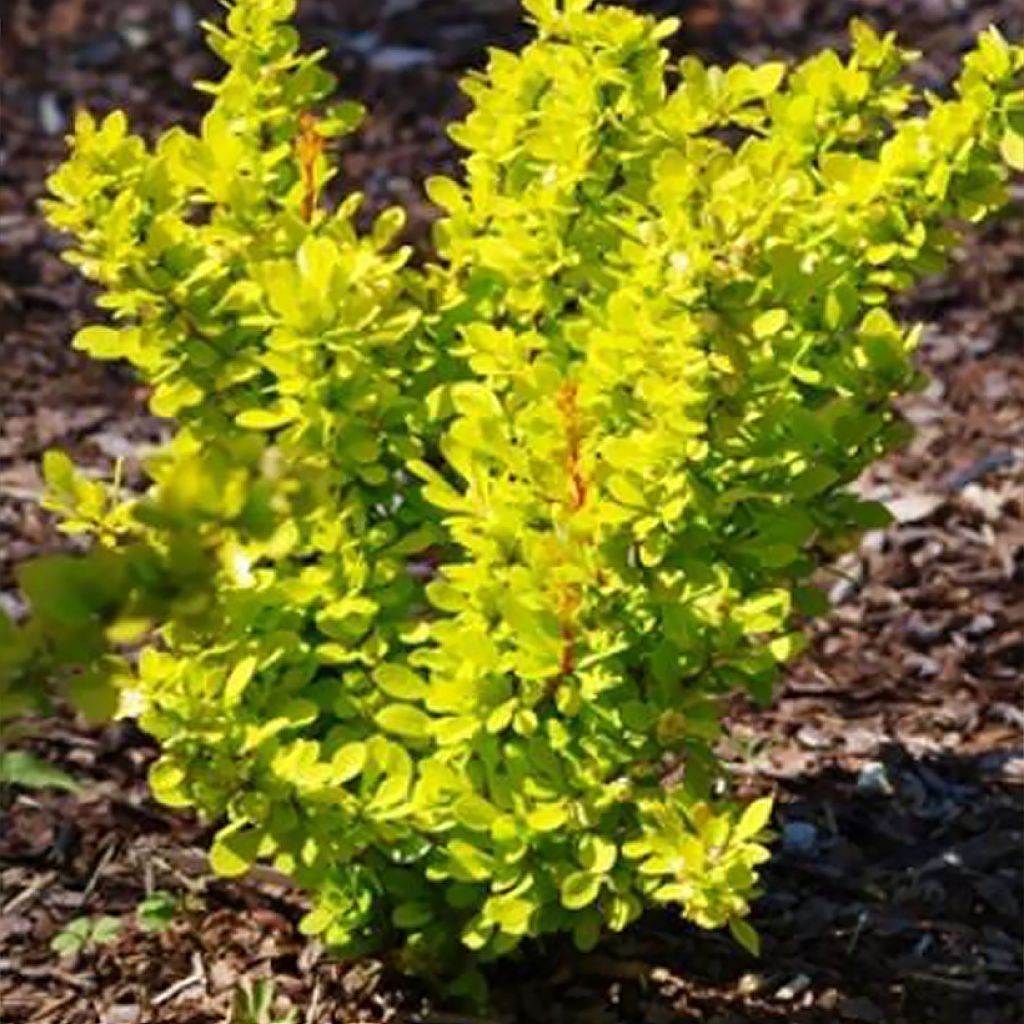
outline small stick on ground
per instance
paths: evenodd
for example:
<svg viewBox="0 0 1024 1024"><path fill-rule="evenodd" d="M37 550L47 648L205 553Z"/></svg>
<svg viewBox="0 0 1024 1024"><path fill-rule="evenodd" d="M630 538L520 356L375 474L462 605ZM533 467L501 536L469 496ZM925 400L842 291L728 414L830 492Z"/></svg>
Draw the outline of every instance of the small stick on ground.
<svg viewBox="0 0 1024 1024"><path fill-rule="evenodd" d="M0 909L0 913L6 916L12 913L20 907L31 901L50 885L57 878L57 873L50 871L39 877L15 895Z"/></svg>
<svg viewBox="0 0 1024 1024"><path fill-rule="evenodd" d="M169 1002L191 988L204 983L204 975L200 972L195 972L189 976L174 983L153 998L151 1006L156 1007Z"/></svg>
<svg viewBox="0 0 1024 1024"><path fill-rule="evenodd" d="M320 999L322 992L321 980L318 977L315 982L311 998L304 1019L304 1024L315 1024L318 1016Z"/></svg>
<svg viewBox="0 0 1024 1024"><path fill-rule="evenodd" d="M100 857L82 893L79 905L83 908L94 890L103 872L115 854L120 842L117 838L109 842Z"/></svg>

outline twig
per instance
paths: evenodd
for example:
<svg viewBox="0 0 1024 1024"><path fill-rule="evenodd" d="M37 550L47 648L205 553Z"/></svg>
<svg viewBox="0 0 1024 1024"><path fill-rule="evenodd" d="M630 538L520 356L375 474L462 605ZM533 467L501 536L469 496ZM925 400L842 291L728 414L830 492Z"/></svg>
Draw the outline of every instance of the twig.
<svg viewBox="0 0 1024 1024"><path fill-rule="evenodd" d="M80 992L89 992L93 986L88 982L62 969L49 966L37 967L14 965L9 969L19 977L31 980L38 980L43 979L50 980L54 979Z"/></svg>
<svg viewBox="0 0 1024 1024"><path fill-rule="evenodd" d="M305 1024L316 1024L316 1019L318 1015L321 992L321 980L317 977L310 1001L304 1019Z"/></svg>
<svg viewBox="0 0 1024 1024"><path fill-rule="evenodd" d="M115 837L106 847L91 875L81 896L79 906L84 907L89 897L94 890L102 873L115 854L119 842Z"/></svg>
<svg viewBox="0 0 1024 1024"><path fill-rule="evenodd" d="M29 902L52 883L58 875L52 871L46 873L38 878L10 899L0 912L5 915L12 913L16 909Z"/></svg>
<svg viewBox="0 0 1024 1024"><path fill-rule="evenodd" d="M172 875L182 885L192 893L201 893L205 888L205 881L185 872L158 854L153 854L150 861L157 867Z"/></svg>
<svg viewBox="0 0 1024 1024"><path fill-rule="evenodd" d="M29 1024L39 1024L52 1016L52 1014L58 1010L62 1009L70 1002L76 998L72 993L55 1000L46 1006L36 1014L28 1019Z"/></svg>
<svg viewBox="0 0 1024 1024"><path fill-rule="evenodd" d="M906 975L910 980L947 987L961 991L978 991L980 979L963 979L937 974L931 974L924 972L916 972Z"/></svg>
<svg viewBox="0 0 1024 1024"><path fill-rule="evenodd" d="M209 995L209 989L208 976L202 956L199 951L193 951L192 958L193 973L198 975L205 995Z"/></svg>
<svg viewBox="0 0 1024 1024"><path fill-rule="evenodd" d="M154 1008L172 1000L185 991L195 986L203 983L204 977L202 973L198 972L194 972L193 974L172 984L166 989L153 998L151 1004Z"/></svg>
<svg viewBox="0 0 1024 1024"><path fill-rule="evenodd" d="M850 955L854 952L855 948L858 943L868 918L867 911L862 910L859 914L849 943L847 949L847 954Z"/></svg>

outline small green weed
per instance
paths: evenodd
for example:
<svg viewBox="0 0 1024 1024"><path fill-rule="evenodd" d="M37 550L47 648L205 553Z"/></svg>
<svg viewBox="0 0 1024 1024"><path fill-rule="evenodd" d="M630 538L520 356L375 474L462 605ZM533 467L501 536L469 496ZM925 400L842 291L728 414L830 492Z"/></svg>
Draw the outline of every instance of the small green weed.
<svg viewBox="0 0 1024 1024"><path fill-rule="evenodd" d="M114 942L121 932L122 922L120 918L107 915L101 915L93 917L83 916L73 919L51 940L50 949L62 956L72 956Z"/></svg>

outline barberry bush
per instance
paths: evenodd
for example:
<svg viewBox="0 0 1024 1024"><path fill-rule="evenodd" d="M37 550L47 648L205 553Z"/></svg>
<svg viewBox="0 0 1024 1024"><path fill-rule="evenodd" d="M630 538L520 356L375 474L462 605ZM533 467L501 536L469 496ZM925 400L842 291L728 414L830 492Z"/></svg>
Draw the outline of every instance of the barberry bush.
<svg viewBox="0 0 1024 1024"><path fill-rule="evenodd" d="M336 202L336 139L358 126L360 108L337 100L320 54L300 54L289 0L237 0L208 40L228 66L197 135L174 127L152 145L128 133L123 114L77 117L70 158L50 179L49 220L74 240L68 256L97 285L110 323L81 330L74 344L99 359L127 359L151 387L151 411L178 424L172 444L151 459L144 493L85 478L58 452L46 456L49 502L69 530L94 537L90 554L29 563L20 574L33 616L1 627L0 673L9 707L29 705L43 676L62 678L87 712L133 714L162 747L150 781L157 798L223 822L210 851L213 868L230 878L261 857L293 875L312 897L302 928L340 950L397 949L405 968L477 981L475 963L511 952L526 938L567 930L584 950L661 903L756 950L757 936L745 920L767 850L770 802L731 802L715 755L724 696L741 689L766 702L779 666L801 648L800 621L823 605L808 581L817 559L884 521L884 511L850 492L860 472L905 437L891 400L918 382L910 357L921 331L893 319L890 298L942 264L957 222L977 221L1006 202L1008 174L1024 167L1024 49L987 30L946 100L914 90L901 75L915 55L857 22L848 59L827 51L798 65L711 67L663 48L675 24L583 0L525 0L537 36L519 53L497 52L465 84L473 109L450 133L466 154L460 179L429 178L425 190L439 209L433 258L411 261L398 208L364 220L357 193Z"/></svg>

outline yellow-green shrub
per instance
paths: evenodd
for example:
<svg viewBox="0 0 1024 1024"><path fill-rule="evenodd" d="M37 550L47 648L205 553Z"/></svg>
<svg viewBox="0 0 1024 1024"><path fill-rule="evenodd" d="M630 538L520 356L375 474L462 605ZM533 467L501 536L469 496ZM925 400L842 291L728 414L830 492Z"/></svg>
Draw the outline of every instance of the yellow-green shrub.
<svg viewBox="0 0 1024 1024"><path fill-rule="evenodd" d="M226 821L211 850L214 868L231 877L262 856L294 875L314 899L302 928L345 950L398 945L409 968L430 972L512 951L525 937L569 929L583 948L661 902L756 947L746 916L766 849L767 800L739 809L725 797L714 754L722 696L742 687L766 701L779 664L800 648L796 618L821 604L806 582L820 551L881 520L847 485L904 435L890 399L916 383L910 357L917 336L886 311L891 295L942 264L953 220L976 220L1005 202L1007 168L1024 165L1024 52L992 30L982 35L948 101L918 94L899 75L913 55L858 23L849 60L828 51L795 67L672 65L661 43L673 24L581 0L527 0L538 37L519 54L498 52L465 85L475 107L451 135L468 152L461 181L431 178L425 188L441 210L434 259L417 268L395 240L403 215L390 209L364 235L353 226L359 195L329 210L319 194L334 171L329 141L359 121L354 104L335 105L320 55L299 56L289 0L237 0L209 40L228 65L198 136L175 127L151 147L127 133L124 116L78 117L70 160L51 178L50 220L76 240L69 255L100 287L114 326L85 328L75 343L98 358L126 358L153 387L151 409L180 424L174 443L150 465L151 491L131 498L80 478L63 455L48 457L51 504L98 541L91 556L30 564L22 577L36 616L8 634L0 664L9 700L32 698L36 676L90 662L70 684L89 709L132 712L163 747L150 781L158 798ZM137 660L116 645L142 639Z"/></svg>

